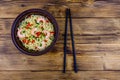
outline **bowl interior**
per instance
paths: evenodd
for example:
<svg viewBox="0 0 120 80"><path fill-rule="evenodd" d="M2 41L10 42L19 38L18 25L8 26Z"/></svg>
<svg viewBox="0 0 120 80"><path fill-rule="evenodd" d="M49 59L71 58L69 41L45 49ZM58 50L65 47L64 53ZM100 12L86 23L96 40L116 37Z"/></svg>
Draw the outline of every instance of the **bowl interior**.
<svg viewBox="0 0 120 80"><path fill-rule="evenodd" d="M56 21L52 15L46 11L45 10L37 9L32 9L25 11L18 16L14 22L12 28L12 36L13 42L17 48L21 51L26 54L33 55L39 55L45 53L52 48L56 41L58 37L58 26ZM17 36L17 29L20 23L24 20L26 16L29 17L31 15L35 14L33 15L39 15L47 17L49 20L53 25L55 34L54 35L54 39L50 46L49 46L43 50L41 51L29 50L22 45L22 43Z"/></svg>

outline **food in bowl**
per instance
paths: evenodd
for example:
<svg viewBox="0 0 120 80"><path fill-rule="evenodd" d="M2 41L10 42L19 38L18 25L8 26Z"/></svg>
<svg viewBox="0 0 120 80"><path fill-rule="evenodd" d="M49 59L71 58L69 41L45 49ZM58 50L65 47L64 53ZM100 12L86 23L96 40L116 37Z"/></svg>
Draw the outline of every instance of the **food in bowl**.
<svg viewBox="0 0 120 80"><path fill-rule="evenodd" d="M46 53L50 50L52 49L56 42L58 38L59 32L59 28L57 22L53 16L48 12L46 10L38 9L30 9L28 10L27 10L18 15L14 21L12 25L11 32L11 34L12 40L16 48L23 53L29 55L34 56L38 56Z"/></svg>
<svg viewBox="0 0 120 80"><path fill-rule="evenodd" d="M49 20L47 17L40 15L29 15L31 16L26 16L25 19L22 20L17 29L17 36L24 46L29 50L36 50L34 51L39 50L39 51L43 50L51 44L54 39L54 29L53 25Z"/></svg>

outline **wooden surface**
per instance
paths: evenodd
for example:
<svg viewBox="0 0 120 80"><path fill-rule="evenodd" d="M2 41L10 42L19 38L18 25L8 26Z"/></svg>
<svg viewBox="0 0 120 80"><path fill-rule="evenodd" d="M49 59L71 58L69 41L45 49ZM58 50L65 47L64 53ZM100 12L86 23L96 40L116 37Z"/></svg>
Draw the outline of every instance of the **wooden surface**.
<svg viewBox="0 0 120 80"><path fill-rule="evenodd" d="M0 0L0 80L120 80L120 0ZM44 55L38 56L30 56L23 54L16 49L11 40L11 26L13 22L17 15L24 11L25 10L30 9L33 8L39 8L44 9L48 11L53 14L57 21L60 29L60 34L59 39L54 47L51 51ZM64 33L65 17L65 8L70 7L72 12L73 22L74 35L75 39L75 43L77 55L77 62L79 71L76 73L73 72L73 59L71 50L70 35L69 33L68 36L68 44L67 65L67 73L65 74L62 73L63 65L63 37Z"/></svg>

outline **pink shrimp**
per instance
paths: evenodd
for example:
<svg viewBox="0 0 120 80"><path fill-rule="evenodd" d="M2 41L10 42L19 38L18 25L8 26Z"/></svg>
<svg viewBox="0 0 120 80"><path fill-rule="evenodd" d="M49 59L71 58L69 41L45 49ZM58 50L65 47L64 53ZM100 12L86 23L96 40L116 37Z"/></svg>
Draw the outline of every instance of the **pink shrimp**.
<svg viewBox="0 0 120 80"><path fill-rule="evenodd" d="M26 35L22 34L21 35L22 29L18 29L18 30L17 34L19 38L24 38L25 36Z"/></svg>
<svg viewBox="0 0 120 80"><path fill-rule="evenodd" d="M42 45L43 46L38 46L38 49L44 49L46 46L45 42L43 40Z"/></svg>
<svg viewBox="0 0 120 80"><path fill-rule="evenodd" d="M44 16L43 18L42 16L37 19L37 22L38 24L41 20L44 24L45 22Z"/></svg>
<svg viewBox="0 0 120 80"><path fill-rule="evenodd" d="M31 30L31 34L35 36L35 31L37 31L37 28L34 28Z"/></svg>
<svg viewBox="0 0 120 80"><path fill-rule="evenodd" d="M46 36L46 37L44 38L49 39L50 35L50 32L48 31L44 31L44 32Z"/></svg>

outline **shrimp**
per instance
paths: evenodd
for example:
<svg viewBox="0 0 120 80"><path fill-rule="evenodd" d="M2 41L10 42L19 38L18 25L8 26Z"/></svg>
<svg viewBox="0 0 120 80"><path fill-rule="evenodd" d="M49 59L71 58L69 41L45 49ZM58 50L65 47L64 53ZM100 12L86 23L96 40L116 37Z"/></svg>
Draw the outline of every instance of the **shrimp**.
<svg viewBox="0 0 120 80"><path fill-rule="evenodd" d="M44 32L46 36L46 37L44 38L49 39L50 35L50 32L48 31L44 31Z"/></svg>
<svg viewBox="0 0 120 80"><path fill-rule="evenodd" d="M44 16L43 18L42 16L37 19L37 22L38 24L41 20L44 24L45 22Z"/></svg>
<svg viewBox="0 0 120 80"><path fill-rule="evenodd" d="M18 29L18 30L17 34L19 38L24 38L26 36L23 34L21 34L22 29Z"/></svg>
<svg viewBox="0 0 120 80"><path fill-rule="evenodd" d="M42 46L38 46L38 49L45 49L46 45L44 41L42 42Z"/></svg>
<svg viewBox="0 0 120 80"><path fill-rule="evenodd" d="M34 28L31 30L31 34L35 36L35 31L37 31L37 28Z"/></svg>

